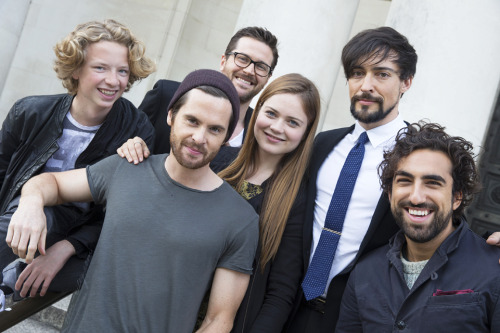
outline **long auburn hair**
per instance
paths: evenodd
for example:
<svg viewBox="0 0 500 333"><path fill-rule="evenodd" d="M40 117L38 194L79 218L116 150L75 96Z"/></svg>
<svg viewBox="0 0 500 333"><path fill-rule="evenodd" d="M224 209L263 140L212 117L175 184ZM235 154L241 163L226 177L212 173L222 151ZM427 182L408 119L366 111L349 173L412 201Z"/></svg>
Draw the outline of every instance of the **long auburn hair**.
<svg viewBox="0 0 500 333"><path fill-rule="evenodd" d="M242 187L244 180L255 174L258 163L258 144L254 135L254 128L257 117L264 103L271 97L278 94L291 94L299 96L308 121L307 128L301 141L297 148L283 156L267 185L260 216L260 239L261 251L260 264L262 271L266 264L275 257L292 207L298 192L310 158L313 143L319 119L320 109L320 95L314 83L300 74L293 73L281 76L269 84L262 93L257 103L249 124L249 132L246 137L239 153L233 163L219 173L220 177L224 179L231 185L238 190Z"/></svg>

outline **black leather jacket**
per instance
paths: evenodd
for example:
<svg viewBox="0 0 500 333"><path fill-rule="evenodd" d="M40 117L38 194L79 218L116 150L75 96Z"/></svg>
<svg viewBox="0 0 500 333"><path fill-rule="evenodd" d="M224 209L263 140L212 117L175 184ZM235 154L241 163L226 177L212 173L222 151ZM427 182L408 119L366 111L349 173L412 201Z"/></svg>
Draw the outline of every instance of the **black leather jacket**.
<svg viewBox="0 0 500 333"><path fill-rule="evenodd" d="M63 121L72 104L73 96L66 94L59 95L33 96L21 99L14 104L3 123L0 135L0 214L3 214L10 201L19 194L22 187L30 178L39 173L47 161L59 148L57 142L63 131ZM75 168L81 168L94 163L108 156L115 154L117 149L128 139L137 136L143 138L150 148L153 143L154 130L146 115L140 111L128 100L120 98L114 104L112 109L88 146L75 161ZM78 256L85 256L88 250L93 250L99 236L103 213L99 214L92 213L81 217L87 219L86 223L94 224L94 227L87 228L83 227L76 230L66 239L74 245Z"/></svg>

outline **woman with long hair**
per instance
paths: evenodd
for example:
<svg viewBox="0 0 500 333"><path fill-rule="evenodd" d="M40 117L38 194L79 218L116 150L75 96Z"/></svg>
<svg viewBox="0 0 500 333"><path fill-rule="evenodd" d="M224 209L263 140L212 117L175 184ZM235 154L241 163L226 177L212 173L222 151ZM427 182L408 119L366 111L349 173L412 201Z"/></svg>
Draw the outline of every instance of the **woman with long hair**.
<svg viewBox="0 0 500 333"><path fill-rule="evenodd" d="M310 156L320 113L320 97L317 89L311 81L299 74L287 74L276 79L265 88L258 101L248 127L254 130L246 137L237 158L227 167L218 174L237 190L254 208L260 216L260 240L254 263L254 273L251 278L245 297L239 309L234 323L233 332L280 332L288 317L302 276L302 234L305 205L305 194L302 187L303 180Z"/></svg>

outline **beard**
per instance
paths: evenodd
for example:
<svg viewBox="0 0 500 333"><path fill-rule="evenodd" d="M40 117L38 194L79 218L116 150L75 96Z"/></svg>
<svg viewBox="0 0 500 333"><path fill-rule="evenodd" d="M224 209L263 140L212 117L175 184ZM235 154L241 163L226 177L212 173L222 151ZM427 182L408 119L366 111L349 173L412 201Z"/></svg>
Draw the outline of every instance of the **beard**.
<svg viewBox="0 0 500 333"><path fill-rule="evenodd" d="M386 110L384 110L383 98L379 97L375 97L368 93L363 93L360 95L356 95L351 98L351 102L350 109L352 116L357 120L363 123L369 124L378 122L384 119L396 106L397 102ZM356 110L355 103L361 99L376 102L379 106L378 110L370 112L368 110L369 106L363 105L360 110Z"/></svg>
<svg viewBox="0 0 500 333"><path fill-rule="evenodd" d="M264 85L259 83L257 79L251 76L248 76L242 73L239 73L238 76L244 80L251 82L255 84L253 88L242 95L239 95L240 103L244 104L251 101L263 88ZM236 79L234 75L233 74L233 78Z"/></svg>
<svg viewBox="0 0 500 333"><path fill-rule="evenodd" d="M451 208L449 212L440 212L435 204L429 203L425 203L417 205L413 205L408 201L403 201L395 206L391 206L391 210L397 224L407 237L413 241L419 243L425 243L430 241L442 232L448 225L452 217L453 211ZM408 222L405 218L405 207L429 209L433 211L434 217L430 224L423 225Z"/></svg>
<svg viewBox="0 0 500 333"><path fill-rule="evenodd" d="M191 139L178 140L173 130L171 133L170 140L172 152L174 156L180 165L186 168L191 169L198 169L210 163L214 159L218 152L219 151L215 151L209 152L203 146L193 143ZM194 159L189 156L184 156L182 152L182 147L185 146L196 150L200 152L202 157L201 159Z"/></svg>
<svg viewBox="0 0 500 333"><path fill-rule="evenodd" d="M239 89L237 88L238 94L239 96L240 104L244 104L251 101L263 88L266 82L260 84L257 76L247 75L241 70L235 71L237 72L232 72L228 69L224 68L221 72L224 74L231 80L236 88L238 84L232 81L237 80L236 77L238 77L253 84L252 89L246 90L241 96Z"/></svg>

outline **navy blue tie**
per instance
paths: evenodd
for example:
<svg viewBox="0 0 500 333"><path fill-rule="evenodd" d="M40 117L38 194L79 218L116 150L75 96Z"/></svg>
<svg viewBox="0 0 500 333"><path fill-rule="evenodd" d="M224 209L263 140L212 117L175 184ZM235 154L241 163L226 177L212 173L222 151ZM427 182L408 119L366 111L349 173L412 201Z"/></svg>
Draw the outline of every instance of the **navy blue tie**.
<svg viewBox="0 0 500 333"><path fill-rule="evenodd" d="M328 278L339 240L342 232L345 216L362 162L365 150L364 144L369 140L365 131L359 136L357 144L352 148L347 157L339 176L328 210L325 220L325 224L320 236L319 241L303 282L302 286L306 300L310 300L322 295L325 291Z"/></svg>

